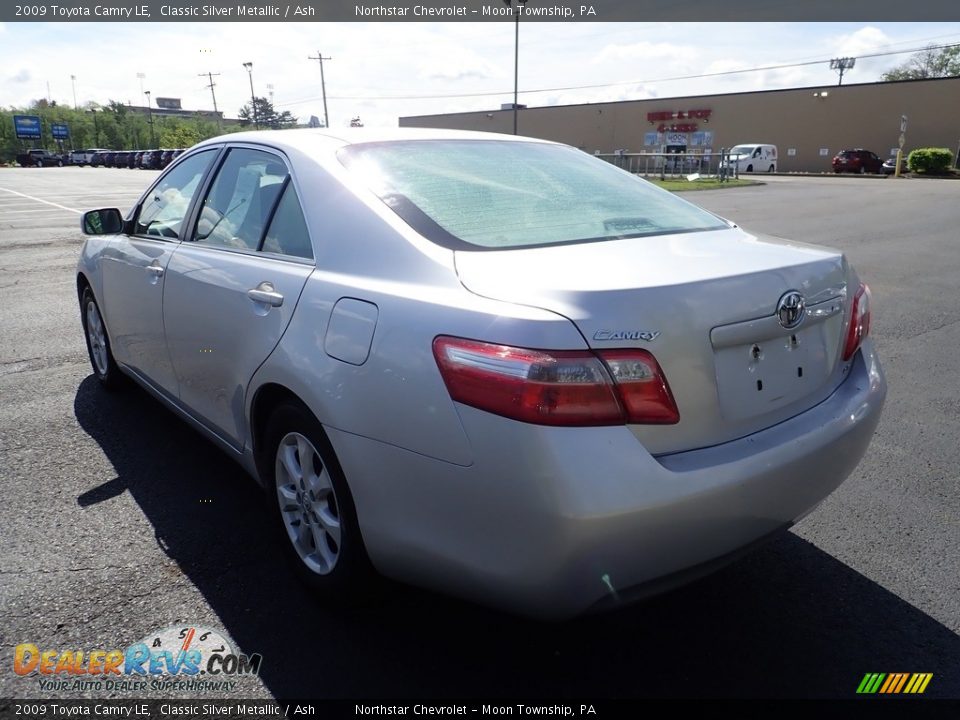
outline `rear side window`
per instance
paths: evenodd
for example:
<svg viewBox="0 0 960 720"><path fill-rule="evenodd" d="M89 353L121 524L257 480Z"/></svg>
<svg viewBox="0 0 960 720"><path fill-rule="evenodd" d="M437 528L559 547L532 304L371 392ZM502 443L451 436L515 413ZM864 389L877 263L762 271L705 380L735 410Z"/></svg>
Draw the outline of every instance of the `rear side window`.
<svg viewBox="0 0 960 720"><path fill-rule="evenodd" d="M291 182L287 183L263 241L261 251L309 259L313 259L313 253L307 228L302 209L295 190Z"/></svg>
<svg viewBox="0 0 960 720"><path fill-rule="evenodd" d="M205 197L193 239L201 243L237 249L257 250L263 233L283 188L287 175L287 167L278 156L263 151L245 148L234 148L229 151Z"/></svg>
<svg viewBox="0 0 960 720"><path fill-rule="evenodd" d="M365 181L372 191L418 232L439 244L457 249L502 249L718 229L728 226L715 216L612 165L567 146L533 142L474 140L421 140L352 145L340 151L340 161Z"/></svg>

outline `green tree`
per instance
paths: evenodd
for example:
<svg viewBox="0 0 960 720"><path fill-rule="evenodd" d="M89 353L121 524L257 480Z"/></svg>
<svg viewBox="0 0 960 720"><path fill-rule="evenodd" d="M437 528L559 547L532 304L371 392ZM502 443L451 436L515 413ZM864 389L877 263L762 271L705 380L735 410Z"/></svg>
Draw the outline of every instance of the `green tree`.
<svg viewBox="0 0 960 720"><path fill-rule="evenodd" d="M258 122L262 129L282 129L296 126L297 119L288 110L278 113L272 104L266 98L254 97L251 105L250 101L242 107L238 113L241 123L245 127ZM256 113L252 112L255 106Z"/></svg>
<svg viewBox="0 0 960 720"><path fill-rule="evenodd" d="M948 77L960 75L960 45L945 47L930 46L914 55L905 63L882 74L880 79L887 81Z"/></svg>
<svg viewBox="0 0 960 720"><path fill-rule="evenodd" d="M170 123L168 127L162 130L159 135L160 141L160 146L164 148L188 148L201 140L201 137L194 128L191 128L181 123Z"/></svg>

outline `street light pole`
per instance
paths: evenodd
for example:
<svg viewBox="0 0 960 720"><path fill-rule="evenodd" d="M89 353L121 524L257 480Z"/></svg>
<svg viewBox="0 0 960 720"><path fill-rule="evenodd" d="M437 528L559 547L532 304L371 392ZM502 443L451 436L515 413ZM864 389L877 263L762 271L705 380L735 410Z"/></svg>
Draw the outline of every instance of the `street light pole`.
<svg viewBox="0 0 960 720"><path fill-rule="evenodd" d="M255 127L258 131L260 128L256 104L256 101L252 79L252 62L244 62L243 65L248 73L250 85L251 99L251 106L254 117Z"/></svg>
<svg viewBox="0 0 960 720"><path fill-rule="evenodd" d="M148 123L150 127L151 147L156 147L156 142L154 128L154 124L152 116L151 95L151 91L147 90L143 92L147 96L148 119Z"/></svg>
<svg viewBox="0 0 960 720"><path fill-rule="evenodd" d="M75 87L76 76L72 74L70 76L72 84L73 97L74 105L75 110L79 109L78 108L76 97L76 85Z"/></svg>
<svg viewBox="0 0 960 720"><path fill-rule="evenodd" d="M854 67L857 59L853 57L844 57L842 58L835 58L830 61L830 68L839 71L839 77L838 86L842 85L843 76L845 71Z"/></svg>
<svg viewBox="0 0 960 720"><path fill-rule="evenodd" d="M522 10L528 0L517 0L517 8L513 8L512 0L503 0L504 4L511 8L515 16L515 53L514 80L513 121L513 134L518 135L518 66L519 44L519 21Z"/></svg>
<svg viewBox="0 0 960 720"><path fill-rule="evenodd" d="M91 107L90 113L92 113L94 124L95 138L93 143L94 147L100 147L99 136L99 130L97 116L97 111L95 107Z"/></svg>

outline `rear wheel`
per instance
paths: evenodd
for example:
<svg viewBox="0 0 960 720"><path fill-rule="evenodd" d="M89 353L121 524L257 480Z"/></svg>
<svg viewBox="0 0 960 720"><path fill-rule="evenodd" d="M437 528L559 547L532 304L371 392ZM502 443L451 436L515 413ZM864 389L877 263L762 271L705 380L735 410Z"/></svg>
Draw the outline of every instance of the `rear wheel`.
<svg viewBox="0 0 960 720"><path fill-rule="evenodd" d="M374 576L361 536L351 493L337 459L321 425L305 407L288 401L275 409L267 424L264 447L266 452L263 464L274 514L286 553L301 580L326 601L341 603L362 599L372 591Z"/></svg>
<svg viewBox="0 0 960 720"><path fill-rule="evenodd" d="M89 357L93 371L101 385L110 390L114 390L120 387L123 380L122 375L113 357L109 339L99 308L91 290L86 288L82 296L81 303L81 313Z"/></svg>

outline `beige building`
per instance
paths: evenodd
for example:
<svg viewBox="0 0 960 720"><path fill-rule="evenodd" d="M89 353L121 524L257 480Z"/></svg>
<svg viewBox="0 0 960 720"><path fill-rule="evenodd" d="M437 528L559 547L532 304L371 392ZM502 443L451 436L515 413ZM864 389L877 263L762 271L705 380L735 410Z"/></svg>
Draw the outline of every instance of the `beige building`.
<svg viewBox="0 0 960 720"><path fill-rule="evenodd" d="M830 160L840 149L865 148L886 159L897 148L902 114L908 117L904 151L919 147L945 147L956 153L960 139L960 77L937 79L811 87L807 88L519 109L518 133L567 143L592 154L624 150L629 153L666 151L711 154L740 143L769 143L779 147L779 171L830 172ZM512 133L513 110L402 117L400 126L462 129Z"/></svg>

